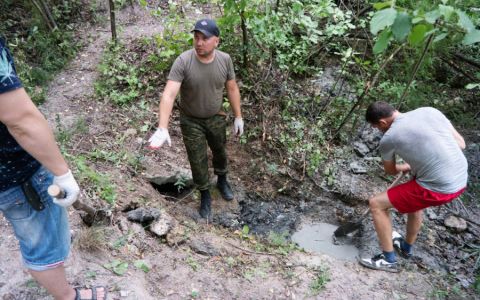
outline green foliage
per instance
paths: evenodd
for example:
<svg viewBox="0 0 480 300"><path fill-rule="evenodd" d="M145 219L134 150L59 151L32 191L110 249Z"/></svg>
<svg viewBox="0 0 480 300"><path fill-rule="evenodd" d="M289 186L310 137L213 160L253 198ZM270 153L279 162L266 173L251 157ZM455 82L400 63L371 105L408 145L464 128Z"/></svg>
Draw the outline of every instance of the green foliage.
<svg viewBox="0 0 480 300"><path fill-rule="evenodd" d="M273 7L272 1L259 0L251 1L241 0L243 1L223 0L224 15L219 21L220 26L228 33L227 38L223 38L223 46L227 51L238 55L240 40L241 36L234 34L243 19L251 37L248 41L248 49L239 49L243 51L248 50L248 54L251 60L261 64L273 58L277 66L281 69L295 74L310 73L317 71L318 67L311 63L320 46L324 45L330 38L343 36L349 29L353 29L351 12L339 9L332 0L319 0L297 1L293 0L283 1L281 7Z"/></svg>
<svg viewBox="0 0 480 300"><path fill-rule="evenodd" d="M176 177L177 179L175 183L174 184L175 187L177 187L178 192L181 192L186 186L188 182L189 178L184 174L178 174Z"/></svg>
<svg viewBox="0 0 480 300"><path fill-rule="evenodd" d="M467 14L460 9L453 6L443 4L439 4L428 10L420 9L409 9L396 6L394 2L389 2L373 5L378 11L374 13L370 23L370 30L372 34L376 35L381 32L378 36L374 49L375 54L382 53L387 47L390 40L395 40L402 43L408 35L408 41L411 46L419 46L429 35L436 35L434 42L438 42L444 39L448 38L452 44L456 44L461 41L464 45L471 45L480 41L480 30L475 29L475 25Z"/></svg>
<svg viewBox="0 0 480 300"><path fill-rule="evenodd" d="M122 276L128 269L129 264L127 262L123 262L120 260L114 260L102 266L111 271L117 275Z"/></svg>
<svg viewBox="0 0 480 300"><path fill-rule="evenodd" d="M146 273L148 273L150 270L150 268L144 260L138 260L134 262L134 266L143 271Z"/></svg>
<svg viewBox="0 0 480 300"><path fill-rule="evenodd" d="M99 97L110 100L119 105L128 104L140 95L140 90L143 86L139 79L139 68L135 63L138 58L138 54L127 52L124 46L118 43L116 44L110 44L110 48L104 52L102 63L99 65L100 77L95 84L95 91Z"/></svg>
<svg viewBox="0 0 480 300"><path fill-rule="evenodd" d="M110 182L110 180L106 174L103 174L91 168L87 163L87 159L83 156L78 156L74 157L69 155L66 155L73 160L77 170L76 174L79 181L81 182L89 183L93 185L93 190L99 197L105 201L110 204L114 204L117 196L116 193L115 185Z"/></svg>
<svg viewBox="0 0 480 300"><path fill-rule="evenodd" d="M325 289L326 284L331 280L328 268L321 266L317 271L317 273L314 279L311 283L310 286L310 290L313 296L314 296L318 295L321 291Z"/></svg>
<svg viewBox="0 0 480 300"><path fill-rule="evenodd" d="M146 38L141 38L128 45L116 44L110 44L104 53L101 63L99 67L100 75L95 84L95 92L100 99L105 99L119 105L126 105L139 100L150 94L157 89L160 78L164 79L164 72L168 71L174 60L177 57L184 51L191 47L192 36L183 28L190 25L183 23L181 18L172 7L169 14L165 17L164 28L162 33Z"/></svg>
<svg viewBox="0 0 480 300"><path fill-rule="evenodd" d="M17 71L25 88L35 103L40 103L45 100L47 83L52 79L54 74L63 68L68 61L74 57L79 46L73 35L75 22L79 20L82 3L78 0L64 1L46 1L58 26L56 30L50 31L42 17L30 1L22 0L18 1L6 0L0 2L0 32L6 39L8 45L14 56Z"/></svg>

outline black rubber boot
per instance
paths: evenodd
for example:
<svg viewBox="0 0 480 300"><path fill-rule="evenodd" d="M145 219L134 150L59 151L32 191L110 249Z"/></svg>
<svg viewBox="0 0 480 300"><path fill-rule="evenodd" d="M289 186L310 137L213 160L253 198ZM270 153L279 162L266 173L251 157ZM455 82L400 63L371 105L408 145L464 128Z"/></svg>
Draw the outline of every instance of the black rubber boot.
<svg viewBox="0 0 480 300"><path fill-rule="evenodd" d="M222 196L226 201L230 201L234 199L234 195L232 190L227 180L227 179L226 175L219 175L217 181L217 187L220 192Z"/></svg>
<svg viewBox="0 0 480 300"><path fill-rule="evenodd" d="M199 211L199 213L201 217L206 219L210 217L211 215L211 198L209 190L204 190L199 192L201 192L201 203Z"/></svg>

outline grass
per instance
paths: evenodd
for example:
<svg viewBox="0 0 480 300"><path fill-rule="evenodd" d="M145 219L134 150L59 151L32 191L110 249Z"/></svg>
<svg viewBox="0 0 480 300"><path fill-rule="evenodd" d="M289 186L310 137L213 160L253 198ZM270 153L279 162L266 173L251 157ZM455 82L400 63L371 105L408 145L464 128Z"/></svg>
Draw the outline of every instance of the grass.
<svg viewBox="0 0 480 300"><path fill-rule="evenodd" d="M78 233L75 239L75 246L79 249L85 251L91 252L95 252L99 251L103 249L106 243L105 228L103 227L97 227L86 227L81 229Z"/></svg>
<svg viewBox="0 0 480 300"><path fill-rule="evenodd" d="M317 271L317 273L315 277L310 284L309 288L312 295L315 296L325 289L326 284L331 280L329 271L327 267L320 267Z"/></svg>

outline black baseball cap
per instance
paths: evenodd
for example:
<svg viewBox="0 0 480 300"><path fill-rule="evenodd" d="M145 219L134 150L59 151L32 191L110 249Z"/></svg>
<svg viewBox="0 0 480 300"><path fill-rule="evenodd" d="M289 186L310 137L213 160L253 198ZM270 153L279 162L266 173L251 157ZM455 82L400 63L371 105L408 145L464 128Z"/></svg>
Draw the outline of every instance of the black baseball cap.
<svg viewBox="0 0 480 300"><path fill-rule="evenodd" d="M216 36L218 37L220 33L215 21L211 19L202 19L198 21L197 21L194 28L191 32L198 31L202 33L208 38L212 36Z"/></svg>

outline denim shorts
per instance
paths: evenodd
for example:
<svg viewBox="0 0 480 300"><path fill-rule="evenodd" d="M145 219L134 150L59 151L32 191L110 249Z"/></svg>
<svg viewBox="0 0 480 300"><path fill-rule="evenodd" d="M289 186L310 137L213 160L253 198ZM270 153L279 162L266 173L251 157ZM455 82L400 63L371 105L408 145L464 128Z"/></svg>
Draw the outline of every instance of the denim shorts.
<svg viewBox="0 0 480 300"><path fill-rule="evenodd" d="M30 179L33 185L45 207L43 210L39 211L34 210L27 201L20 185L0 193L0 210L11 224L15 234L19 242L21 252L25 266L29 269L36 271L42 271L55 268L62 264L68 255L70 247L70 234L67 211L66 209L53 203L52 198L48 195L47 190L53 180L53 176L49 171L41 166Z"/></svg>

